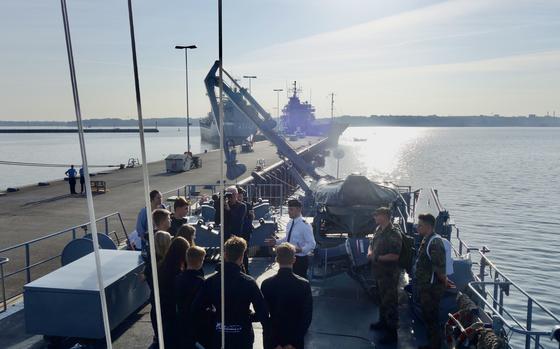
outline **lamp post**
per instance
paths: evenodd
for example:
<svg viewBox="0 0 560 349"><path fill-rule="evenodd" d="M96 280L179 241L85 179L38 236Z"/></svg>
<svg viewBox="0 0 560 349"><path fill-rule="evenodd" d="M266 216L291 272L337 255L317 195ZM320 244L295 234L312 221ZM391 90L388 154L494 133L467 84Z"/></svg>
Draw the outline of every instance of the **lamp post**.
<svg viewBox="0 0 560 349"><path fill-rule="evenodd" d="M252 79L256 79L257 77L258 76L250 75L245 75L242 77L248 79L249 83L249 94L251 94L251 81Z"/></svg>
<svg viewBox="0 0 560 349"><path fill-rule="evenodd" d="M277 93L277 118L279 118L279 93L283 91L283 89L273 89L273 91Z"/></svg>
<svg viewBox="0 0 560 349"><path fill-rule="evenodd" d="M195 45L190 45L186 46L182 45L178 45L174 47L176 48L174 49L183 49L185 53L185 62L186 84L186 98L187 120L187 151L191 153L190 136L190 124L189 103L189 90L188 67L188 50L191 49L195 49L198 47Z"/></svg>

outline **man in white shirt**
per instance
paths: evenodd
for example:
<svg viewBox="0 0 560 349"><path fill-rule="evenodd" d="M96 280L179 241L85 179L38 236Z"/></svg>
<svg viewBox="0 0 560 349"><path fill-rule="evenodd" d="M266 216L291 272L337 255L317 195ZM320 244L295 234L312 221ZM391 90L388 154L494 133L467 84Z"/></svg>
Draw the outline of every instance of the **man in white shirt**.
<svg viewBox="0 0 560 349"><path fill-rule="evenodd" d="M286 235L284 238L272 240L271 245L278 245L284 242L287 242L295 246L296 250L296 259L293 267L293 271L295 274L307 279L307 273L309 262L309 255L316 248L316 243L314 238L312 226L303 219L302 214L302 205L300 201L296 199L288 200L288 213L290 218L291 218L286 227Z"/></svg>

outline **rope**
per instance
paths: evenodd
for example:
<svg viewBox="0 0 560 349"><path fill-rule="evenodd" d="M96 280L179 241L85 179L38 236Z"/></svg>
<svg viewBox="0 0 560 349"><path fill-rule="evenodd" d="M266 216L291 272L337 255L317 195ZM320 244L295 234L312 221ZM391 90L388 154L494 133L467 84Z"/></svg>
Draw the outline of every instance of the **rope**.
<svg viewBox="0 0 560 349"><path fill-rule="evenodd" d="M42 163L28 162L8 161L0 160L0 165L21 166L44 167L60 167L67 168L71 166L73 164L64 164ZM122 165L88 165L88 168L98 167L101 168L106 168L119 167Z"/></svg>
<svg viewBox="0 0 560 349"><path fill-rule="evenodd" d="M220 206L220 216L223 221L224 218L223 194L225 190L224 165L224 126L223 128L224 120L223 91L223 48L222 41L223 37L222 32L222 0L218 0L218 18L219 26L218 30L219 62L219 119L220 123L219 127L220 145L220 183L222 199ZM225 270L224 265L224 225L220 223L220 251L221 263L220 267L221 279L221 292L220 296L221 308L221 312L220 316L221 320L221 348L225 349L225 279L224 274Z"/></svg>
<svg viewBox="0 0 560 349"><path fill-rule="evenodd" d="M147 215L148 234L150 254L150 261L152 266L152 270L154 297L154 301L156 308L156 315L158 342L159 348L164 349L164 344L162 323L158 274L154 238L153 224L151 210L151 204L149 194L150 191L149 180L148 166L143 166L142 168L145 199L145 206ZM136 50L132 5L132 1L128 0L128 10L133 64L135 88L136 102L139 126L139 131L142 159L142 163L147 164L144 133L143 116L141 102L138 68Z"/></svg>
<svg viewBox="0 0 560 349"><path fill-rule="evenodd" d="M67 51L74 103L75 113L77 123L82 162L84 169L88 210L92 235L96 268L97 279L102 313L103 323L107 348L112 349L112 344L107 305L100 259L98 235L94 209L90 178L84 134L78 90L73 55L67 9L66 0L61 0L61 6L65 37Z"/></svg>

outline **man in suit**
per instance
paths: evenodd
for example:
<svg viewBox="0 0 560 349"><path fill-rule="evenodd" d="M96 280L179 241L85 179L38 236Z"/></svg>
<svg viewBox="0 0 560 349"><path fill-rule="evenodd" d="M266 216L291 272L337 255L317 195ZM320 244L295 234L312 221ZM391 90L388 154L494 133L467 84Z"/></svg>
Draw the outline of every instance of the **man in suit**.
<svg viewBox="0 0 560 349"><path fill-rule="evenodd" d="M280 267L278 273L262 282L261 289L266 302L269 308L271 317L269 327L265 328L264 341L266 349L292 348L299 349L304 348L304 337L311 323L312 317L312 296L309 281L293 273L293 266L296 260L296 248L289 243L281 243L276 249L276 260Z"/></svg>
<svg viewBox="0 0 560 349"><path fill-rule="evenodd" d="M279 239L271 239L266 241L272 246L287 242L291 244L295 247L296 251L295 255L296 259L293 268L294 273L306 279L308 278L307 273L309 265L309 255L312 253L316 246L312 228L310 224L306 222L302 215L302 205L300 201L296 199L292 199L288 201L288 215L291 218L286 227L286 237Z"/></svg>

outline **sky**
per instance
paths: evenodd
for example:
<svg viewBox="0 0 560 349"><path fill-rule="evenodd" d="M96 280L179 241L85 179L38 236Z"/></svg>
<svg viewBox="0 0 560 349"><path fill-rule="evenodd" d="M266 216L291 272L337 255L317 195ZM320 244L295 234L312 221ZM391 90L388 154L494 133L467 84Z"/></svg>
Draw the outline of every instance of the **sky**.
<svg viewBox="0 0 560 349"><path fill-rule="evenodd" d="M311 101L320 117L330 116L330 92L335 94L335 115L474 115L485 114L516 115L560 113L560 1L554 0L344 0L224 0L224 68L234 76L257 75L252 82L253 95L269 113L276 114L276 88L285 89L297 79L302 99ZM176 44L196 44L198 49L189 51L190 114L194 117L204 116L211 110L202 80L218 56L217 0L133 0L142 102L145 117L185 116L185 60L183 51L173 49ZM59 0L0 0L0 120L74 120L73 104ZM119 117L136 118L136 109L126 0L67 0L83 118ZM286 91L280 94L280 107L286 103ZM247 79L241 79L240 83L247 86Z"/></svg>

